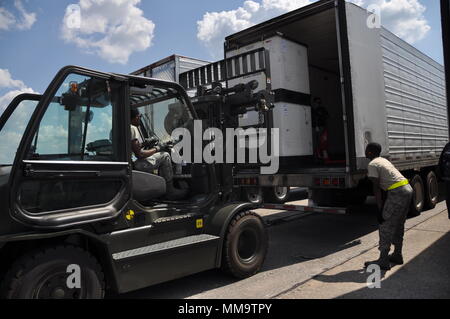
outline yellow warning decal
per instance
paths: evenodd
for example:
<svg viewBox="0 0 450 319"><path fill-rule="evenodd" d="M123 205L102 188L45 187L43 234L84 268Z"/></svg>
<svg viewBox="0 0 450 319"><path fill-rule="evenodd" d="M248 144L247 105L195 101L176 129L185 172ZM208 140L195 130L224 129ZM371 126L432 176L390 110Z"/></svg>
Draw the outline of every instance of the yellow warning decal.
<svg viewBox="0 0 450 319"><path fill-rule="evenodd" d="M132 210L130 210L126 213L125 218L128 220L132 220L134 218L135 214L136 213Z"/></svg>
<svg viewBox="0 0 450 319"><path fill-rule="evenodd" d="M203 228L203 219L197 219L196 222L196 228L198 229Z"/></svg>

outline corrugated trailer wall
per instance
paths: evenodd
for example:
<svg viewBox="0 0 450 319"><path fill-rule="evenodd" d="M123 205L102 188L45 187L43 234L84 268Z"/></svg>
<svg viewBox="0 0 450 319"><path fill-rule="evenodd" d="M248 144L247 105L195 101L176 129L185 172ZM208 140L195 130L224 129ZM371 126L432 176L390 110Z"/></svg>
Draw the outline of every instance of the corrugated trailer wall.
<svg viewBox="0 0 450 319"><path fill-rule="evenodd" d="M353 109L355 133L355 144L358 169L365 169L367 165L364 152L366 144L371 141L380 143L383 148L382 156L387 156L402 170L436 165L442 150L448 140L448 129L444 67L392 33L384 28L368 27L367 20L371 14L364 9L351 3L346 3L346 10L352 80Z"/></svg>
<svg viewBox="0 0 450 319"><path fill-rule="evenodd" d="M445 76L444 67L434 61L384 28L380 31L384 70L389 153L392 160L401 166L403 162L428 162L438 159L443 148L448 140L448 127L445 88Z"/></svg>

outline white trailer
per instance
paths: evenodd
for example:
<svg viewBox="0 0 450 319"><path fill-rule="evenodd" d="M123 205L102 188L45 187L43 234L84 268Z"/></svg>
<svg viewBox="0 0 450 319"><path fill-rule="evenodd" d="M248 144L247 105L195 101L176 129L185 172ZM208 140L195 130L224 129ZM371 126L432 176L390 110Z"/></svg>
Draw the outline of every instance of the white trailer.
<svg viewBox="0 0 450 319"><path fill-rule="evenodd" d="M189 90L196 83L207 84L220 80L230 83L245 82L255 74L266 78L259 83L266 83L275 94L275 100L294 103L305 106L305 93L312 99L319 97L329 116L326 125L328 139L327 148L327 158L317 158L317 151L312 155L305 154L286 158L277 175L259 175L259 169L250 167L237 167L234 175L237 184L252 185L253 199L257 198L261 188L269 187L275 190L281 187L309 187L313 200L320 205L333 206L344 206L365 200L370 188L365 177L368 161L365 157L365 147L370 142L377 142L383 146L382 156L389 158L404 175L409 178L415 191L415 197L412 209L417 214L425 207L434 207L437 201L438 188L436 169L441 151L448 140L448 129L444 67L383 27L377 28L368 23L372 14L360 7L342 0L322 0L227 37L225 43L225 60L214 64L223 67L218 78L205 67L182 74L179 81ZM307 50L307 64L302 57L291 63L291 68L273 66L273 56L280 56L279 50L297 50L302 46ZM294 129L305 122L295 112L294 106L285 115L291 119L282 129ZM278 79L288 76L287 72L294 72L298 78L286 84L278 91L270 86ZM257 56L254 68L244 71L244 64L252 59L252 54ZM272 116L265 125L276 127L274 119L279 111L275 107ZM280 39L277 45L267 45L263 43L275 37ZM317 140L317 134L312 128L313 140ZM305 134L303 139L310 140L309 136ZM300 67L303 71L293 71ZM292 57L292 52L285 55ZM307 80L308 86L302 85ZM314 148L319 147L315 141Z"/></svg>

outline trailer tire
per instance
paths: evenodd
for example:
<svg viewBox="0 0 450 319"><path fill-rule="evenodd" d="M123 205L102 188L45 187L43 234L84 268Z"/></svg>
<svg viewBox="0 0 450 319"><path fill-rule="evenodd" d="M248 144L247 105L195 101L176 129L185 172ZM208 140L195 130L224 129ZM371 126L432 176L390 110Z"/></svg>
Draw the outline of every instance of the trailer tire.
<svg viewBox="0 0 450 319"><path fill-rule="evenodd" d="M424 184L422 179L420 175L416 175L410 180L410 184L413 189L413 196L409 212L408 217L416 217L420 215L424 208L425 204L425 193Z"/></svg>
<svg viewBox="0 0 450 319"><path fill-rule="evenodd" d="M427 174L426 179L425 189L426 191L426 208L429 209L433 209L437 205L439 198L439 187L438 180L436 174L432 171L431 171Z"/></svg>
<svg viewBox="0 0 450 319"><path fill-rule="evenodd" d="M260 270L264 262L267 253L268 245L268 238L267 231L260 216L250 211L246 211L237 214L231 221L226 232L224 243L222 261L222 270L235 277L241 279L252 276Z"/></svg>
<svg viewBox="0 0 450 319"><path fill-rule="evenodd" d="M264 195L262 189L259 187L243 187L242 190L243 200L247 202L249 202L253 204L258 205L262 204L264 200Z"/></svg>
<svg viewBox="0 0 450 319"><path fill-rule="evenodd" d="M290 191L290 187L269 187L264 189L264 198L266 202L278 204L282 204L286 203L289 199Z"/></svg>
<svg viewBox="0 0 450 319"><path fill-rule="evenodd" d="M13 264L5 276L0 288L0 293L2 298L11 299L100 299L104 298L105 288L104 275L98 262L91 254L79 247L67 245L61 245L44 249L40 249L22 256ZM75 274L74 268L67 268L70 266L77 267L80 272L80 288L76 287L72 289L68 287L68 283L78 284L76 277L68 277Z"/></svg>

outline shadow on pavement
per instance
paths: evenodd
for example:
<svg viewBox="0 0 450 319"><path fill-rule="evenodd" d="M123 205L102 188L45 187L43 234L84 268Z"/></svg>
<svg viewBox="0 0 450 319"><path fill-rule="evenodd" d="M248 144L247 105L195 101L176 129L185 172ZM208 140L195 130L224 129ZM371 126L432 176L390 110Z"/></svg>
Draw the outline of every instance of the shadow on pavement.
<svg viewBox="0 0 450 319"><path fill-rule="evenodd" d="M305 216L301 219L279 224L268 228L269 234L269 251L261 272L268 271L324 257L361 244L359 238L376 230L378 226L371 204L360 208L358 212L347 215L314 214ZM223 273L219 270L211 270L126 294L110 296L110 298L185 298L232 284L238 280Z"/></svg>
<svg viewBox="0 0 450 319"><path fill-rule="evenodd" d="M436 299L443 298L447 299L450 298L450 233L448 233L441 238L416 257L406 264L394 274L383 280L379 289L370 289L366 287L343 295L337 298L362 299L408 299L417 298L424 299L431 298ZM347 271L334 275L320 275L315 277L314 280L331 283L366 283L369 274L364 272L362 266L360 270Z"/></svg>
<svg viewBox="0 0 450 319"><path fill-rule="evenodd" d="M338 252L360 245L360 238L377 230L376 207L373 198L369 198L366 205L358 207L353 207L350 213L346 215L336 215L315 213L303 216L299 219L283 223L278 223L268 228L269 234L269 251L261 272L273 270L315 259L319 259ZM237 280L223 273L219 270L211 270L197 274L118 296L114 295L109 298L186 298L235 283ZM305 190L299 190L292 194L291 200L298 200L305 199ZM337 280L345 280L355 278L355 274L345 274ZM448 250L450 245L446 245Z"/></svg>

